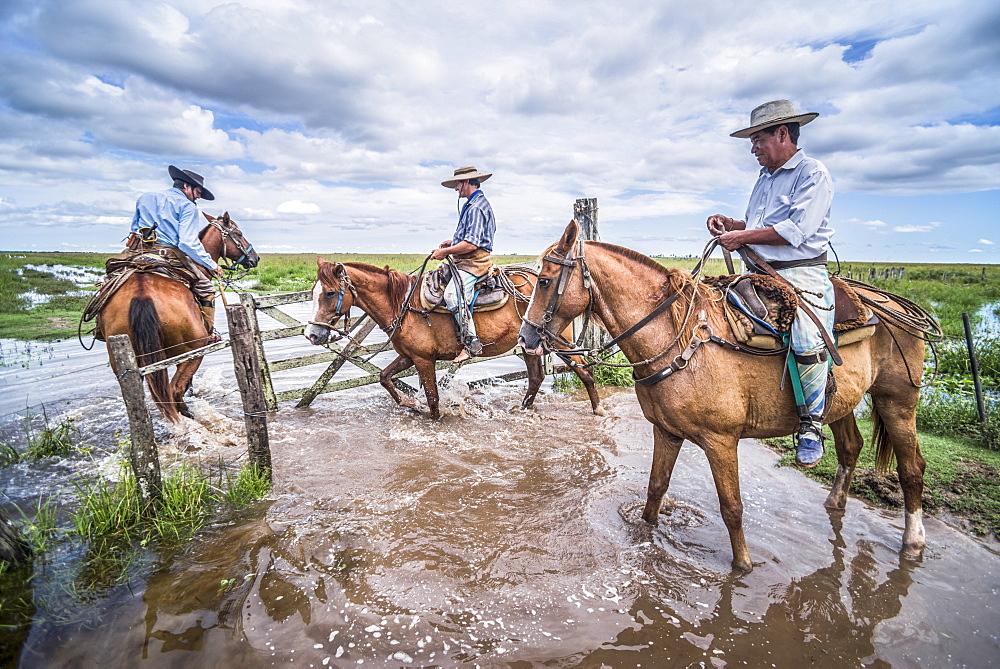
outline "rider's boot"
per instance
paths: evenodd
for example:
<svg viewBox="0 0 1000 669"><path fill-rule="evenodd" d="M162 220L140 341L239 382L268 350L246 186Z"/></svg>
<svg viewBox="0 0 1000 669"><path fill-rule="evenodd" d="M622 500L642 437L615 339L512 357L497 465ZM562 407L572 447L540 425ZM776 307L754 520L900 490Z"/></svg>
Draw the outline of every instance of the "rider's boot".
<svg viewBox="0 0 1000 669"><path fill-rule="evenodd" d="M214 302L204 301L200 301L200 307L206 330L208 334L204 345L220 342L222 339L221 335L215 330L214 325L215 310Z"/></svg>
<svg viewBox="0 0 1000 669"><path fill-rule="evenodd" d="M796 464L808 469L817 465L823 454L823 442L825 438L822 432L823 421L826 411L826 395L829 366L827 360L827 353L825 349L819 349L805 354L795 354L795 361L803 396L803 404L798 405L800 423L796 448Z"/></svg>
<svg viewBox="0 0 1000 669"><path fill-rule="evenodd" d="M458 363L463 362L482 353L482 347L475 328L475 323L472 317L471 310L463 305L455 313L459 340L464 349L454 358L453 362Z"/></svg>

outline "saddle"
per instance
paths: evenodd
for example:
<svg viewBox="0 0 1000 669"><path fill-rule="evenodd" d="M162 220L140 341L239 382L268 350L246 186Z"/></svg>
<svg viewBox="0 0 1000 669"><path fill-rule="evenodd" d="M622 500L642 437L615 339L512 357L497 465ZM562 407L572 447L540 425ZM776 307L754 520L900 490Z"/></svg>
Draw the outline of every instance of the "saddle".
<svg viewBox="0 0 1000 669"><path fill-rule="evenodd" d="M472 307L473 313L493 311L502 307L506 304L510 295L504 287L504 278L502 268L498 266L492 266L486 275L478 279L475 285L475 298ZM444 263L436 269L425 274L420 293L421 306L424 310L439 313L452 313L444 303L444 292L448 282L452 280L454 271L449 263Z"/></svg>
<svg viewBox="0 0 1000 669"><path fill-rule="evenodd" d="M734 336L738 342L752 348L773 350L785 347L782 336L789 334L795 315L798 302L794 292L789 286L768 275L760 274L728 275L706 278L704 282L726 293L725 312ZM873 312L864 306L855 290L838 276L831 276L835 297L835 316L834 335L838 349L873 336L878 318Z"/></svg>
<svg viewBox="0 0 1000 669"><path fill-rule="evenodd" d="M138 236L134 235L130 238L128 247L119 254L106 261L106 277L98 286L98 290L83 309L82 322L89 322L95 318L118 289L135 273L156 273L185 284L192 293L199 279L191 270L186 267L171 248L137 241Z"/></svg>

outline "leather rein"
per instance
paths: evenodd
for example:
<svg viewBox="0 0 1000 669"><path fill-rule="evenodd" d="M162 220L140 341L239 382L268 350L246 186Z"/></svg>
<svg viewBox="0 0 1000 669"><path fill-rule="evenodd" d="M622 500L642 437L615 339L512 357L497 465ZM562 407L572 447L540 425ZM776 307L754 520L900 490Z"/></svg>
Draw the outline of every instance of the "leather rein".
<svg viewBox="0 0 1000 669"><path fill-rule="evenodd" d="M680 334L660 353L646 360L634 363L610 363L599 357L643 328L663 313L682 297L683 291L678 291L666 298L642 319L600 347L593 349L581 348L550 329L550 323L561 305L568 285L577 267L581 269L583 285L588 290L588 301L583 331L589 320L594 301L591 274L585 260L585 242L579 239L564 256L552 251L542 259L561 266L556 289L552 294L539 323L523 318L524 323L533 328L554 353L563 356L580 355L589 360L585 367L600 365L619 367L636 367L654 362L665 356L679 339ZM750 348L716 335L707 321L707 313L702 309L698 314L698 322L692 327L692 338L687 347L665 368L645 377L634 377L637 384L646 386L655 384L687 366L689 360L703 343L711 342L732 350L759 356L785 355L788 347L765 351ZM705 261L718 244L718 240L713 238L708 244L694 271L696 275L702 268ZM553 342L569 347L564 350L553 350ZM704 331L705 336L699 336L699 331ZM727 266L732 262L727 257Z"/></svg>
<svg viewBox="0 0 1000 669"><path fill-rule="evenodd" d="M253 245L244 237L236 224L232 223L231 227L225 227L217 217L208 223L219 231L222 239L222 251L220 259L228 259L225 254L226 250L226 244L231 242L240 254L239 258L235 260L231 260L231 264L228 266L219 265L226 271L234 271L247 260L249 252L253 250ZM242 245L234 233L237 233L246 242L246 246ZM243 276L230 279L231 280L237 280Z"/></svg>

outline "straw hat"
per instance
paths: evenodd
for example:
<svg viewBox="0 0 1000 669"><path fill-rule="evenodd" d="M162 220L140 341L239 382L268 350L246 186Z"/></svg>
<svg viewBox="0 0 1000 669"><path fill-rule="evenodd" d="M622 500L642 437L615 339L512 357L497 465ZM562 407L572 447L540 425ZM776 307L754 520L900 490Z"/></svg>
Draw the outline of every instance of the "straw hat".
<svg viewBox="0 0 1000 669"><path fill-rule="evenodd" d="M731 137L746 138L760 130L776 125L787 123L797 123L801 126L806 124L818 117L819 113L800 113L796 112L792 103L787 100L775 100L763 104L755 108L750 114L750 127L731 133Z"/></svg>
<svg viewBox="0 0 1000 669"><path fill-rule="evenodd" d="M474 167L468 166L455 169L453 178L442 182L442 186L449 188L453 188L460 181L476 179L480 182L486 181L493 174L480 172Z"/></svg>
<svg viewBox="0 0 1000 669"><path fill-rule="evenodd" d="M182 170L170 164L168 171L171 178L175 180L180 180L202 189L202 194L201 198L205 200L215 200L214 196L208 188L204 186L204 180L202 176L189 170Z"/></svg>

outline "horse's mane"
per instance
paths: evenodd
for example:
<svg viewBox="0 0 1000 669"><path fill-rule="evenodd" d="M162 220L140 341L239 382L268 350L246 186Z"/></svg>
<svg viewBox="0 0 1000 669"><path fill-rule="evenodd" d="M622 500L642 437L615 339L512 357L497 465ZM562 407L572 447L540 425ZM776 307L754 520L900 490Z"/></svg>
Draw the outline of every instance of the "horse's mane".
<svg viewBox="0 0 1000 669"><path fill-rule="evenodd" d="M400 272L387 266L380 268L376 266L358 262L344 262L343 265L368 274L383 275L386 280L386 291L390 304L401 304L416 278ZM317 277L322 283L329 285L334 281L333 268L336 263L327 261L319 266Z"/></svg>
<svg viewBox="0 0 1000 669"><path fill-rule="evenodd" d="M705 299L712 299L719 294L717 290L700 282L695 282L690 272L677 268L667 268L645 255L627 248L603 242L593 241L587 243L596 246L608 253L651 269L663 277L662 290L662 299L681 291L689 298L676 301L669 309L675 328L681 328L688 317L690 308L689 299L694 298L696 308L704 303ZM690 331L681 332L681 344L686 345L690 337Z"/></svg>

